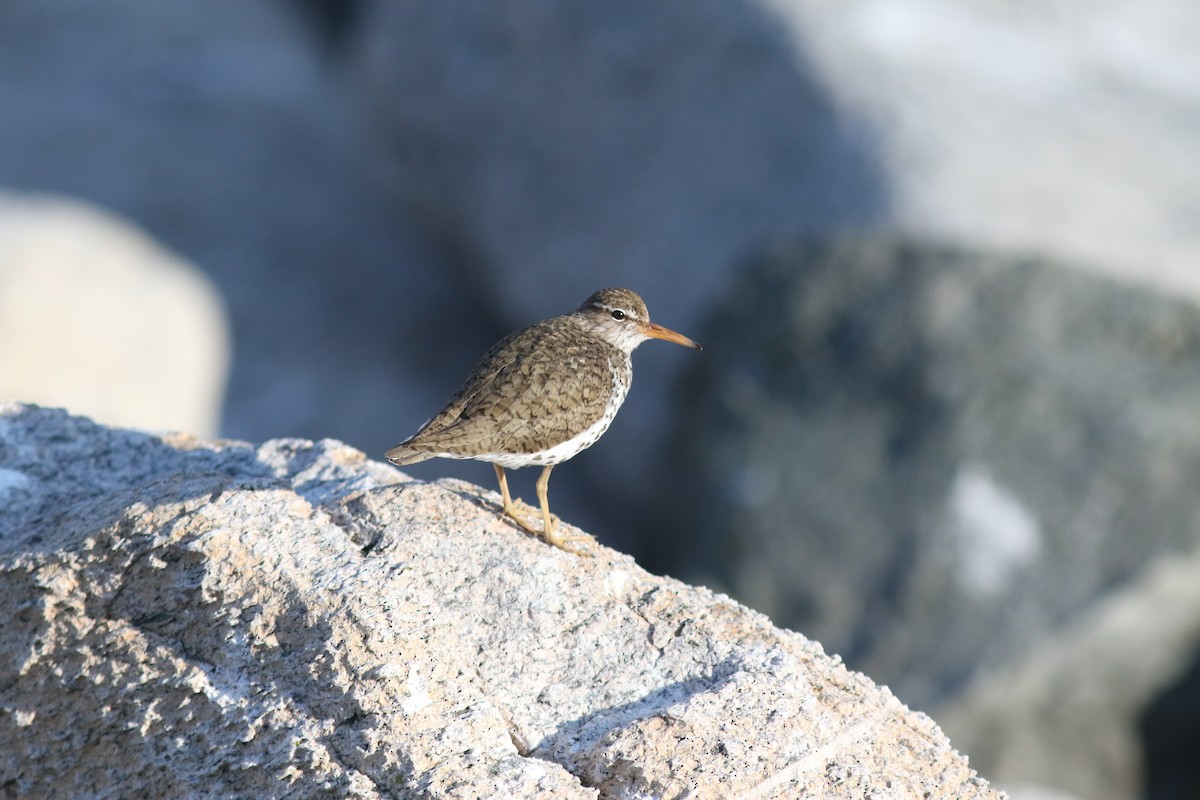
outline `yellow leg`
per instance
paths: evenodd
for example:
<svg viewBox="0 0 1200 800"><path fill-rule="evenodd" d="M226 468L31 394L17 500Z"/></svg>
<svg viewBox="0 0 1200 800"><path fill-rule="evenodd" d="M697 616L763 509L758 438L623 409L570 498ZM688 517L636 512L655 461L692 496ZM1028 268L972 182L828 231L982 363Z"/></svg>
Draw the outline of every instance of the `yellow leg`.
<svg viewBox="0 0 1200 800"><path fill-rule="evenodd" d="M509 517L530 533L538 533L521 518L517 512L517 508L512 499L507 485L506 474L503 467L498 464L493 464L499 483L503 501L502 515Z"/></svg>
<svg viewBox="0 0 1200 800"><path fill-rule="evenodd" d="M557 544L554 535L557 520L550 515L548 500L548 481L553 465L546 465L536 483L536 491L543 517L543 534L546 541L552 544Z"/></svg>
<svg viewBox="0 0 1200 800"><path fill-rule="evenodd" d="M502 495L503 507L503 514L508 515L513 508L511 498L507 484L506 475L503 467L498 464L493 464L498 480Z"/></svg>
<svg viewBox="0 0 1200 800"><path fill-rule="evenodd" d="M503 504L502 515L508 517L518 524L522 529L535 536L540 536L542 532L523 519L518 510L517 502L513 501L507 485L506 474L503 467L498 464L494 464L501 491Z"/></svg>
<svg viewBox="0 0 1200 800"><path fill-rule="evenodd" d="M548 543L566 551L581 555L588 555L569 546L569 542L591 540L591 536L577 535L555 536L557 519L550 514L548 502L548 478L553 465L545 467L536 485L543 518L543 528L539 531L518 514L517 507L511 496L507 485L506 474L503 467L498 464L494 464L502 496L503 506L502 514L513 520L519 526L530 534L544 538Z"/></svg>
<svg viewBox="0 0 1200 800"><path fill-rule="evenodd" d="M581 555L589 555L568 545L572 542L590 540L591 536L575 534L562 535L556 534L557 519L550 513L548 499L548 480L554 465L550 464L544 468L536 484L536 490L543 517L543 537L548 543L566 551Z"/></svg>

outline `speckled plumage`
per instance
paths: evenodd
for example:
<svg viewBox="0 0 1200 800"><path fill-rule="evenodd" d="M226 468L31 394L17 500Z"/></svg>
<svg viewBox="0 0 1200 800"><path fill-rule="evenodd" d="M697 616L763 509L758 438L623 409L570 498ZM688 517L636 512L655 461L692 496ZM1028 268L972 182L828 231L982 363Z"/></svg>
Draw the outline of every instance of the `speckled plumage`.
<svg viewBox="0 0 1200 800"><path fill-rule="evenodd" d="M614 388L614 375L628 388L632 371L630 356L599 337L586 335L571 314L541 322L506 337L488 351L447 405L412 437L387 454L392 463L408 464L434 457L479 459L513 467L550 463L536 458L538 453L566 441L603 418ZM552 462L556 464L576 454L578 450Z"/></svg>
<svg viewBox="0 0 1200 800"><path fill-rule="evenodd" d="M401 466L436 457L480 460L496 464L507 513L529 531L533 529L513 513L503 469L543 464L545 469L538 485L544 520L543 536L562 548L563 541L555 538L544 489L551 468L590 446L605 432L627 395L632 379L631 351L648 338L660 338L699 349L697 344L679 334L651 323L643 300L631 290L615 288L595 292L574 312L537 323L505 338L487 352L449 403L414 435L386 453L390 461Z"/></svg>

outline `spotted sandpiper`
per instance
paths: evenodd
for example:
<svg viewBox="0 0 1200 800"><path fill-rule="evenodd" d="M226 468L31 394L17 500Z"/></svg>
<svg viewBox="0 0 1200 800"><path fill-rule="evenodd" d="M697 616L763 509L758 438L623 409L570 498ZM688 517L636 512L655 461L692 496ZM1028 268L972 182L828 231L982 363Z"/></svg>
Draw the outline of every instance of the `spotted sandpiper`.
<svg viewBox="0 0 1200 800"><path fill-rule="evenodd" d="M632 381L631 351L648 338L658 338L700 350L700 346L687 337L651 322L644 302L633 290L611 287L594 293L575 311L534 324L501 340L481 358L463 385L439 413L421 427L416 434L385 453L391 463L403 466L437 457L491 462L496 470L503 502L502 514L511 518L523 529L566 551L580 553L569 544L588 537L556 533L556 518L549 513L548 481L552 468L595 443L608 428L625 399ZM536 485L543 523L541 532L520 516L508 490L505 469L534 465L544 466Z"/></svg>

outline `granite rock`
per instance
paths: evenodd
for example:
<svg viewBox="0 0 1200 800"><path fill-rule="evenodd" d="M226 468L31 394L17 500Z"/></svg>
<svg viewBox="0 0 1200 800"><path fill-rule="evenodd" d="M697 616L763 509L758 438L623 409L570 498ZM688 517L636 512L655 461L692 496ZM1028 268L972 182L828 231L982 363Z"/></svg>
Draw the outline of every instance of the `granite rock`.
<svg viewBox="0 0 1200 800"><path fill-rule="evenodd" d="M1200 203L1200 158L1192 144L1200 134L1200 51L1193 45L1200 35L1200 10L1192 0L1049 0L1034 6L997 0L964 4L949 0L851 0L834 4L817 0L761 0L778 13L796 48L803 52L842 113L869 131L890 192L889 226L907 235L960 243L971 249L1039 253L1053 260L1200 299L1200 229L1194 223Z"/></svg>
<svg viewBox="0 0 1200 800"><path fill-rule="evenodd" d="M858 797L998 798L930 721L808 640L719 595L645 573L628 557L594 545L585 559L550 548L497 517L496 495L460 482L421 483L336 441L276 440L260 445L105 428L61 412L11 404L0 407L0 604L7 622L0 644L0 770L6 792L16 795L310 797L330 796L451 798Z"/></svg>

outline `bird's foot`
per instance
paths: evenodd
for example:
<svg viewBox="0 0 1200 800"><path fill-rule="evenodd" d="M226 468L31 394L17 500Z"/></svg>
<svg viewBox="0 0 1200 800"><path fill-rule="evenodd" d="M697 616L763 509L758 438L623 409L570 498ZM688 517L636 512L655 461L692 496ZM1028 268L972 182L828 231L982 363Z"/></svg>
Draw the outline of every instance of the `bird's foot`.
<svg viewBox="0 0 1200 800"><path fill-rule="evenodd" d="M535 527L525 520L522 515L518 512L518 503L522 504L526 509L533 510L527 505L518 501L517 502L503 507L501 515L507 517L517 524L520 528L533 535L538 536L542 533L540 529Z"/></svg>
<svg viewBox="0 0 1200 800"><path fill-rule="evenodd" d="M531 514L539 514L540 512L538 508L527 503L518 497L513 499L508 509L506 509L506 513L514 513L519 509L523 512L528 512Z"/></svg>
<svg viewBox="0 0 1200 800"><path fill-rule="evenodd" d="M557 517L553 517L549 529L544 531L541 535L546 542L565 551L581 556L591 557L591 553L572 546L573 542L584 542L595 543L594 537L585 533L565 533L560 530Z"/></svg>
<svg viewBox="0 0 1200 800"><path fill-rule="evenodd" d="M535 526L518 513L518 500L502 510L503 515L509 518L529 534L541 538L549 544L571 553L581 556L589 556L589 553L572 546L572 543L581 541L594 542L594 538L586 534L565 534L559 531L559 520L557 516L551 514L550 525L547 530L544 526ZM527 509L534 511L532 507L522 503Z"/></svg>

